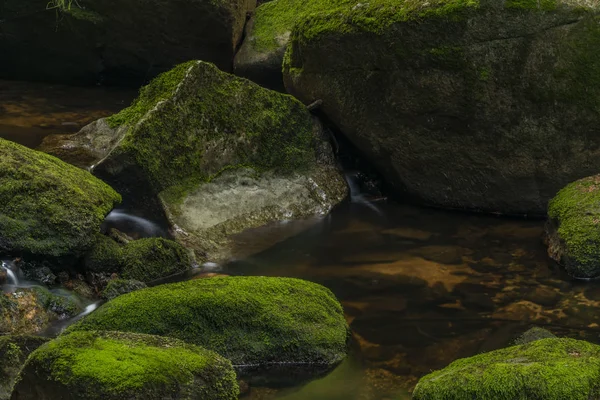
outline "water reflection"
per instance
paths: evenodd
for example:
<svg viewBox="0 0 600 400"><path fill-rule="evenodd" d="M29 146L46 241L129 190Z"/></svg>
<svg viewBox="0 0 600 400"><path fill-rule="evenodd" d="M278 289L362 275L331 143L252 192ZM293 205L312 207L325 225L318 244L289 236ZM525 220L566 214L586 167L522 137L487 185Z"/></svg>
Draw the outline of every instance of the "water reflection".
<svg viewBox="0 0 600 400"><path fill-rule="evenodd" d="M329 287L341 301L358 347L355 356L365 390L350 390L344 399L392 399L412 389L420 377L457 359L505 346L532 325L544 326L557 334L599 342L600 318L595 311L600 304L600 286L595 282L585 283L571 281L547 256L542 240L543 222L454 213L383 203L377 204L385 219L358 203L349 203L335 210L329 218L305 232L253 257L229 263L223 267L223 273L235 275L291 276L311 280ZM281 398L299 400L319 398L313 390L318 380L294 393L255 388L251 389L251 398ZM346 377L339 380L352 385L357 378ZM327 392L324 383L322 398L337 398ZM344 393L341 382L337 390ZM331 375L324 379L338 379Z"/></svg>

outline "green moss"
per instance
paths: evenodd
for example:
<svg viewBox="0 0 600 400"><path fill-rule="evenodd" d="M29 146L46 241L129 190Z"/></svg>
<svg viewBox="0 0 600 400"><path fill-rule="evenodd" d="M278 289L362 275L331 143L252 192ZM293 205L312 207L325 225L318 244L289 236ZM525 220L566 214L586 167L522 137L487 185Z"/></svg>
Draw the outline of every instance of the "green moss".
<svg viewBox="0 0 600 400"><path fill-rule="evenodd" d="M533 399L556 400L568 399L573 400L586 400L597 397L600 393L597 388L600 383L600 347L590 343L569 339L542 339L527 344L494 351L455 361L447 367L423 377L417 385L413 393L413 400L504 400Z"/></svg>
<svg viewBox="0 0 600 400"><path fill-rule="evenodd" d="M114 190L93 176L88 172L65 163L54 157L35 151L0 138L0 230L2 234L0 241L0 253L20 254L53 257L61 257L80 254L92 245L94 234L98 231L105 216L121 198Z"/></svg>
<svg viewBox="0 0 600 400"><path fill-rule="evenodd" d="M98 233L93 247L85 256L84 263L86 271L99 272L106 272L111 273L120 271L123 261L123 256L121 246L116 241L105 235Z"/></svg>
<svg viewBox="0 0 600 400"><path fill-rule="evenodd" d="M519 345L529 343L537 340L549 338L556 338L556 336L549 331L545 329L537 327L533 327L525 332L515 340L514 344Z"/></svg>
<svg viewBox="0 0 600 400"><path fill-rule="evenodd" d="M214 353L176 340L145 335L110 332L78 332L62 336L37 349L28 359L14 391L27 400L37 387L43 393L48 386L54 395L92 399L161 399L168 398L237 399L239 390L231 363Z"/></svg>
<svg viewBox="0 0 600 400"><path fill-rule="evenodd" d="M46 309L55 313L62 318L69 318L74 316L81 312L82 310L81 304L72 296L63 296L52 293L48 289L40 287L31 288L36 294L41 305Z"/></svg>
<svg viewBox="0 0 600 400"><path fill-rule="evenodd" d="M162 238L146 238L129 242L123 249L123 266L121 274L123 278L138 280L144 282L149 282L157 279L184 272L191 269L192 264L186 249L176 242Z"/></svg>
<svg viewBox="0 0 600 400"><path fill-rule="evenodd" d="M566 252L564 261L567 267L578 277L596 277L600 272L600 211L597 207L600 203L600 176L594 176L579 180L568 185L559 191L557 195L549 202L548 211L549 218L558 226L557 233L563 243Z"/></svg>
<svg viewBox="0 0 600 400"><path fill-rule="evenodd" d="M147 287L145 283L136 280L118 279L112 279L108 284L101 294L101 297L108 300L111 300L121 295L145 288Z"/></svg>
<svg viewBox="0 0 600 400"><path fill-rule="evenodd" d="M319 285L299 279L259 277L227 277L189 281L144 289L120 296L104 305L80 322L70 327L70 331L85 330L114 330L155 334L175 337L211 349L228 358L235 364L244 364L281 362L302 363L336 363L346 355L348 332L341 306L329 290Z"/></svg>
<svg viewBox="0 0 600 400"><path fill-rule="evenodd" d="M10 335L8 336L0 336L0 399L9 399L12 391L12 387L19 371L30 353L50 339L40 337L25 335Z"/></svg>
<svg viewBox="0 0 600 400"><path fill-rule="evenodd" d="M551 11L556 9L558 5L557 0L506 0L505 4L505 8L509 9L530 10L536 10Z"/></svg>
<svg viewBox="0 0 600 400"><path fill-rule="evenodd" d="M134 160L156 192L170 188L171 193L185 194L191 182L195 184L205 182L224 169L239 166L251 166L258 171L273 170L288 173L311 167L315 157L315 147L311 116L302 103L290 96L265 89L251 82L220 71L214 65L198 61L193 61L176 67L173 71L163 75L142 90L139 98L130 107L110 119L112 124L125 123L131 127L120 144L110 156L115 159ZM156 102L167 99L157 107ZM155 109L154 113L148 113L148 109ZM177 86L184 78L186 82ZM175 94L174 87L179 87Z"/></svg>

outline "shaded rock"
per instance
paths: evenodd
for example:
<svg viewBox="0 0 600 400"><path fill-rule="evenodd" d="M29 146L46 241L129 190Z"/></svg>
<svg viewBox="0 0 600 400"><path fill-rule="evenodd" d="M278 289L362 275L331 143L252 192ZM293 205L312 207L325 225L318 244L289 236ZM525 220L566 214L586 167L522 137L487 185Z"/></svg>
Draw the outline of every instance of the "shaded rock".
<svg viewBox="0 0 600 400"><path fill-rule="evenodd" d="M341 306L329 290L311 282L288 278L250 277L229 277L195 280L143 289L120 296L103 305L93 313L70 327L68 331L89 330L114 330L165 335L179 338L215 351L231 360L236 365L258 364L263 365L282 362L292 364L335 364L345 358L349 334Z"/></svg>
<svg viewBox="0 0 600 400"><path fill-rule="evenodd" d="M578 180L561 189L548 205L548 220L546 224L546 243L548 247L548 255L562 265L570 275L576 278L587 279L600 277L600 231L599 227L600 219L600 210L598 206L600 202L600 176L596 175Z"/></svg>
<svg viewBox="0 0 600 400"><path fill-rule="evenodd" d="M537 340L551 338L556 338L556 335L545 329L537 327L533 327L525 332L515 340L514 344L519 345L526 344Z"/></svg>
<svg viewBox="0 0 600 400"><path fill-rule="evenodd" d="M148 238L131 241L123 248L123 267L121 272L121 276L126 279L138 280L144 282L148 282L190 270L192 267L192 262L186 249L179 244L173 241L161 238Z"/></svg>
<svg viewBox="0 0 600 400"><path fill-rule="evenodd" d="M110 281L109 280L108 284L101 294L102 299L111 300L121 295L145 288L148 286L145 283L137 280L129 279L114 279Z"/></svg>
<svg viewBox="0 0 600 400"><path fill-rule="evenodd" d="M433 399L455 399L474 398L486 400L527 398L533 396L539 399L584 399L593 398L597 392L600 372L600 347L587 342L570 339L547 338L520 345L494 351L455 361L445 368L421 378L413 393L413 400Z"/></svg>
<svg viewBox="0 0 600 400"><path fill-rule="evenodd" d="M306 104L322 99L321 110L374 164L397 194L408 195L422 203L444 207L514 214L545 214L547 201L567 183L600 170L598 127L600 120L600 59L596 56L600 41L598 4L582 0L559 0L542 3L531 1L422 1L401 3L385 1L349 3L326 12L317 12L303 16L295 22L284 63L284 79L287 90Z"/></svg>
<svg viewBox="0 0 600 400"><path fill-rule="evenodd" d="M60 319L64 319L77 315L81 310L81 306L79 302L71 296L64 295L58 295L40 287L28 288L18 289L11 293L5 294L0 292L0 334L33 334L42 332L51 322Z"/></svg>
<svg viewBox="0 0 600 400"><path fill-rule="evenodd" d="M61 265L74 260L92 246L94 235L98 231L104 217L120 200L120 196L110 187L87 172L67 164L56 158L43 153L28 149L17 144L0 139L0 233L0 254L9 255L20 255L27 259L38 260L43 259L56 265L60 261Z"/></svg>
<svg viewBox="0 0 600 400"><path fill-rule="evenodd" d="M77 332L67 335L63 335L39 348L31 354L21 372L10 399L96 399L100 400L135 399L199 399L216 400L237 399L239 389L231 362L213 352L174 339L148 335L117 332Z"/></svg>
<svg viewBox="0 0 600 400"><path fill-rule="evenodd" d="M10 398L15 380L20 370L30 353L50 339L46 338L26 335L18 335L10 336L0 336L0 399L5 400Z"/></svg>
<svg viewBox="0 0 600 400"><path fill-rule="evenodd" d="M86 271L101 273L115 273L120 272L123 262L123 256L121 246L116 241L109 237L98 233L96 236L96 240L94 245L84 258L84 267Z"/></svg>
<svg viewBox="0 0 600 400"><path fill-rule="evenodd" d="M231 70L234 53L242 34L247 12L255 7L256 0L226 0L222 1L198 0L187 1L177 0L159 3L150 3L139 0L117 1L81 0L70 2L31 0L25 1L9 0L4 2L0 14L2 29L0 36L0 50L6 61L0 67L0 77L15 79L32 79L89 84L102 83L138 86L159 73L168 70L178 63L197 58L213 62L225 70ZM62 3L68 4L68 8L52 6ZM29 51L23 52L25 46Z"/></svg>
<svg viewBox="0 0 600 400"><path fill-rule="evenodd" d="M171 222L176 239L186 246L195 250L197 258L227 258L232 234L280 220L300 219L326 213L347 195L347 187L333 160L331 148L320 126L301 103L290 96L270 91L248 81L222 72L209 63L191 60L162 75L141 90L140 95L130 107L117 114L88 126L62 146L63 150L71 147L76 155L80 148L89 148L96 158L94 173L114 185L128 198L135 199L139 207L155 209L166 214ZM101 145L97 143L117 143L116 147ZM98 135L109 138L96 139Z"/></svg>

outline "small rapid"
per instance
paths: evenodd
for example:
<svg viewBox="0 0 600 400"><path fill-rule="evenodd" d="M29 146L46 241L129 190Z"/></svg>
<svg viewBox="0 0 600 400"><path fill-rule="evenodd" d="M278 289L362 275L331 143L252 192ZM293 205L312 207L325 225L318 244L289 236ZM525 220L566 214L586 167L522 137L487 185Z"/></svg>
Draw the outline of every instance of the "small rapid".
<svg viewBox="0 0 600 400"><path fill-rule="evenodd" d="M373 201L370 201L365 193L361 189L358 178L358 172L349 172L344 174L345 179L348 185L350 192L350 198L352 203L360 204L367 207L379 215L383 215L381 209L375 205Z"/></svg>
<svg viewBox="0 0 600 400"><path fill-rule="evenodd" d="M166 230L162 228L157 224L145 218L132 214L120 209L113 209L106 217L102 228L107 231L112 228L114 228L135 238L162 237L168 237Z"/></svg>

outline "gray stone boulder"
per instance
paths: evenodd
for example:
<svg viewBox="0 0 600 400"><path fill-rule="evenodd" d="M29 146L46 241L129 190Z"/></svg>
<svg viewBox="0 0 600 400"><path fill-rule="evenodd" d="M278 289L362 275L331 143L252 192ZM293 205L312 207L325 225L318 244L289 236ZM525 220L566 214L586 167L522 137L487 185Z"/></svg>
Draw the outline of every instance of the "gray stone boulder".
<svg viewBox="0 0 600 400"><path fill-rule="evenodd" d="M192 60L160 76L142 90L139 98L128 108L108 118L94 122L70 139L44 149L66 159L82 165L82 158L93 164L93 173L112 184L128 198L137 200L141 207L154 207L168 216L175 238L186 246L194 249L199 260L227 258L231 251L232 236L245 230L284 220L297 220L327 213L347 195L347 187L334 162L330 144L319 123L300 102L290 96L265 89L247 80L219 71L213 64Z"/></svg>
<svg viewBox="0 0 600 400"><path fill-rule="evenodd" d="M401 4L391 1L367 2L306 15L295 22L285 59L284 79L287 90L307 104L319 99L323 101L322 110L354 144L366 154L397 193L433 206L511 214L544 214L548 200L565 184L600 171L600 57L600 16L597 3L583 0L515 1L419 1Z"/></svg>

